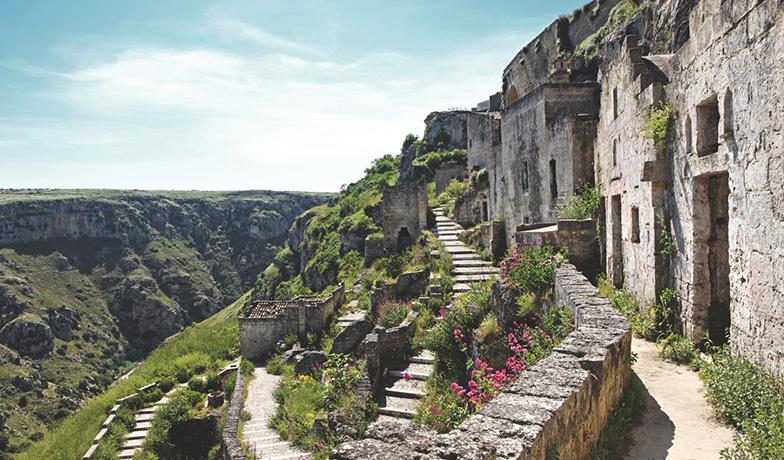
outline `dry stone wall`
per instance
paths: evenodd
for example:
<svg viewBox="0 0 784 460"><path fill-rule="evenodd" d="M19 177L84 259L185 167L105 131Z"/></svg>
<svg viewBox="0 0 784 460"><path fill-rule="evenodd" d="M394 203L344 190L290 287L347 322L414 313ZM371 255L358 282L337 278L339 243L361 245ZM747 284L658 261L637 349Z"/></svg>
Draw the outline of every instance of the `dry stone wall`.
<svg viewBox="0 0 784 460"><path fill-rule="evenodd" d="M554 304L571 307L578 327L563 340L553 353L526 372L517 381L452 432L440 435L424 427L383 422L372 426L367 433L367 439L342 444L333 449L332 458L341 460L403 458L440 459L544 459L555 450L563 460L586 458L606 423L608 416L619 399L630 377L630 362L631 334L629 324L573 265L565 264L555 274Z"/></svg>

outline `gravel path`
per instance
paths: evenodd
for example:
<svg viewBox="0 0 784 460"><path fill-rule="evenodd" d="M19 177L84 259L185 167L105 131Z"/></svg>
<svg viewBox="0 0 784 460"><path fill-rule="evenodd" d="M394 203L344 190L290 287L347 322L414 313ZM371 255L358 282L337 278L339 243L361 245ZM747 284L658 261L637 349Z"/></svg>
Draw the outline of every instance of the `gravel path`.
<svg viewBox="0 0 784 460"><path fill-rule="evenodd" d="M643 460L676 459L719 459L721 450L733 445L733 430L721 425L716 421L712 410L705 398L703 384L698 375L687 367L665 362L658 358L656 345L648 341L633 339L632 350L638 357L633 369L648 390L647 409L640 423L632 432L633 441L626 459Z"/></svg>
<svg viewBox="0 0 784 460"><path fill-rule="evenodd" d="M254 447L258 458L264 460L286 460L309 459L310 455L289 444L285 441L273 430L267 427L268 420L274 415L277 406L272 394L281 377L268 374L264 367L256 367L253 380L248 384L248 395L243 408L251 414L251 419L243 425L243 435L245 442Z"/></svg>

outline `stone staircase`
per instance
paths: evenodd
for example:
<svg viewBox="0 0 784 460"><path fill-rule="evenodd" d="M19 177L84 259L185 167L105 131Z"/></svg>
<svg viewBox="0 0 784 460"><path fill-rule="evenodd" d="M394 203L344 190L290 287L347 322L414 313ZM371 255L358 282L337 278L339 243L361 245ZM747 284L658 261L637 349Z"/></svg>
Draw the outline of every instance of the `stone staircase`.
<svg viewBox="0 0 784 460"><path fill-rule="evenodd" d="M419 354L410 358L406 364L397 369L390 370L385 384L383 405L379 409L379 420L390 420L405 422L414 418L419 400L423 398L425 383L427 379L432 372L434 359L433 355L429 351L424 351Z"/></svg>
<svg viewBox="0 0 784 460"><path fill-rule="evenodd" d="M465 229L447 217L444 212L443 208L434 208L433 212L436 217L436 235L453 261L452 275L455 281L453 289L455 297L470 290L472 284L483 281L496 278L499 272L498 268L493 267L491 263L480 259L475 250L465 245L457 236Z"/></svg>
<svg viewBox="0 0 784 460"><path fill-rule="evenodd" d="M132 459L136 453L144 444L156 412L170 401L169 396L174 390L149 407L141 409L135 416L135 423L133 428L128 434L122 444L120 450L118 457L120 459ZM116 406L112 410L113 412L120 408Z"/></svg>
<svg viewBox="0 0 784 460"><path fill-rule="evenodd" d="M253 379L248 386L248 396L245 403L245 408L251 415L251 419L244 424L242 430L244 440L253 450L256 458L263 460L286 460L311 459L310 454L301 451L284 440L273 430L267 426L269 418L273 416L276 408L276 403L272 394L281 378L267 373L264 367L256 367Z"/></svg>

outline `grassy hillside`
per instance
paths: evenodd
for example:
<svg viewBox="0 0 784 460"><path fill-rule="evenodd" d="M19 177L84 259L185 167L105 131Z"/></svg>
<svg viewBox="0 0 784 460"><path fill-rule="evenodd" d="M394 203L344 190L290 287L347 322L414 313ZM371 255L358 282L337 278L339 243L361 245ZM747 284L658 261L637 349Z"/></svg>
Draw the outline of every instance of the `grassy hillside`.
<svg viewBox="0 0 784 460"><path fill-rule="evenodd" d="M115 400L134 392L136 388L152 382L162 376L170 376L175 374L177 365L186 361L196 353L204 353L216 364L222 364L238 357L239 337L237 316L241 305L246 300L244 296L209 319L189 327L168 339L148 356L130 377L111 386L102 394L92 399L56 428L46 434L42 440L34 444L25 452L17 455L13 458L34 460L45 459L69 460L81 457L91 444L92 439L99 430L101 423L106 417Z"/></svg>
<svg viewBox="0 0 784 460"><path fill-rule="evenodd" d="M0 190L0 335L0 452L19 452L40 439L44 432L102 391L136 361L141 360L161 342L187 325L209 318L247 291L286 241L291 224L300 213L329 199L327 194L260 191L234 192L161 192L102 190Z"/></svg>

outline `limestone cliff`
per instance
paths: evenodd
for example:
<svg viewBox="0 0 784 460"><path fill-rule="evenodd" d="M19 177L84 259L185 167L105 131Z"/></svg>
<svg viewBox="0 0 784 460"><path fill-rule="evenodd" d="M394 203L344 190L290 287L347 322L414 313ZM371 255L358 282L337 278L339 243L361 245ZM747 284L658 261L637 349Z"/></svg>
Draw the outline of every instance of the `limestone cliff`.
<svg viewBox="0 0 784 460"><path fill-rule="evenodd" d="M0 191L0 365L4 369L0 376L0 414L5 413L17 439L30 436L77 407L81 401L98 392L119 375L129 362L140 358L167 337L191 323L209 317L250 288L261 270L268 265L287 238L290 225L300 213L327 200L327 195L257 191L232 193L83 191Z"/></svg>

